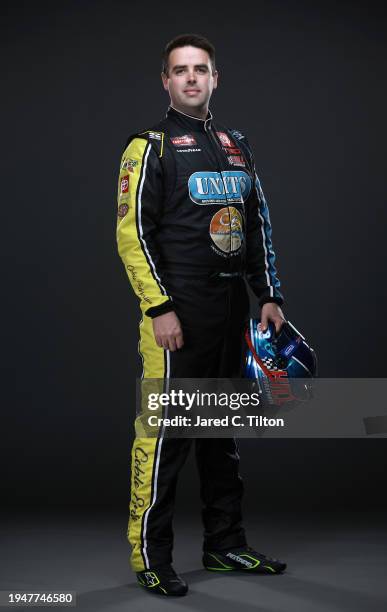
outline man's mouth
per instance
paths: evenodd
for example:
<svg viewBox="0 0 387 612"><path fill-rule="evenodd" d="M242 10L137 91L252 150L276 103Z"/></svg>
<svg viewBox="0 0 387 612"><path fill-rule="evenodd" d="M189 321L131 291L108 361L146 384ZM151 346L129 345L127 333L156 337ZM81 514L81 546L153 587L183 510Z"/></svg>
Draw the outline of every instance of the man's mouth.
<svg viewBox="0 0 387 612"><path fill-rule="evenodd" d="M184 93L200 93L200 90L194 89L188 89L184 90Z"/></svg>

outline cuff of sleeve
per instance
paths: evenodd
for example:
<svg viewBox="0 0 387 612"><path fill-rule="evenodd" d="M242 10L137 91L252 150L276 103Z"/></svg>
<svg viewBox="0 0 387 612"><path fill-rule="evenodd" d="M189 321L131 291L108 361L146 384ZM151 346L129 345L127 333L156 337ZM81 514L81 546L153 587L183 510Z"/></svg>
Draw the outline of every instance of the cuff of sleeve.
<svg viewBox="0 0 387 612"><path fill-rule="evenodd" d="M284 302L283 298L279 297L275 297L265 296L259 300L260 307L267 303L274 303L278 305L278 306L282 306Z"/></svg>
<svg viewBox="0 0 387 612"><path fill-rule="evenodd" d="M166 314L166 313L174 310L174 306L171 300L169 298L167 301L158 306L153 307L149 308L145 311L145 314L151 318L154 318L161 315Z"/></svg>

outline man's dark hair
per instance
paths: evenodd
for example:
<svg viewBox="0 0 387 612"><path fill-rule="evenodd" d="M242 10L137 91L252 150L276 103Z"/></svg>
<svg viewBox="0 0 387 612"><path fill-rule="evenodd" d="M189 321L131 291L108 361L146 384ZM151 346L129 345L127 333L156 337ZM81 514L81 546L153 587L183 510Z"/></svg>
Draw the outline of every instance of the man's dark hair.
<svg viewBox="0 0 387 612"><path fill-rule="evenodd" d="M168 62L171 51L177 48L188 46L196 47L202 49L208 53L211 63L213 72L216 70L215 65L215 47L204 36L192 34L183 34L176 37L167 43L162 56L162 72L168 75Z"/></svg>

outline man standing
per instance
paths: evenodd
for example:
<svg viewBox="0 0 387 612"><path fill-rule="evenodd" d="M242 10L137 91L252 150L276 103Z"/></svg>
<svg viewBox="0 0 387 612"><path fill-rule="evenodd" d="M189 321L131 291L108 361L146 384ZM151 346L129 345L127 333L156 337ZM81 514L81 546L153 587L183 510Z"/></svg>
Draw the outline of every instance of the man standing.
<svg viewBox="0 0 387 612"><path fill-rule="evenodd" d="M245 279L260 300L263 330L271 320L279 331L284 321L280 306L283 302L275 269L268 209L255 170L253 157L245 135L216 123L207 106L218 79L214 47L203 37L190 34L177 37L167 44L163 58L162 81L172 100L164 119L148 130L130 137L122 157L119 181L117 238L119 251L133 288L139 298L142 314L139 349L143 362L143 378L223 378L240 376L244 325L250 313ZM171 568L173 535L171 526L177 477L189 451L191 439L165 439L162 427L157 438L143 438L138 426L133 446L130 512L128 535L132 548L132 566L142 586L162 595L184 595L189 587ZM286 568L285 564L256 552L247 545L241 514L242 482L239 473L239 458L235 440L229 438L209 439L195 439L196 458L201 481L202 515L204 526L203 565L210 570L240 570L264 573L280 573Z"/></svg>

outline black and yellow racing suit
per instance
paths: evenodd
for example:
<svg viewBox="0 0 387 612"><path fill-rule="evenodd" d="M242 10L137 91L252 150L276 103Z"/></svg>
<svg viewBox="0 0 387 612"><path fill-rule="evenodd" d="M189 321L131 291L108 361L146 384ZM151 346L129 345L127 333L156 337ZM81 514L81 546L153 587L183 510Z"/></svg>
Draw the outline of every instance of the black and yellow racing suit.
<svg viewBox="0 0 387 612"><path fill-rule="evenodd" d="M123 154L119 174L117 237L118 249L133 288L139 299L142 313L139 350L143 361L143 378L197 378L238 377L240 373L243 329L249 314L248 283L262 305L267 302L283 303L275 268L268 209L255 169L253 157L245 136L214 121L210 112L204 121L169 107L166 118L149 130L130 136ZM173 535L171 525L177 476L187 456L192 440L164 438L162 427L157 438L143 438L138 428L133 446L130 509L128 537L132 547L132 567L137 572L171 562ZM195 440L196 457L201 481L205 551L244 545L245 535L241 523L242 482L238 472L239 458L235 441L229 438ZM172 352L156 346L151 319L171 310L175 311L182 325L184 347Z"/></svg>

